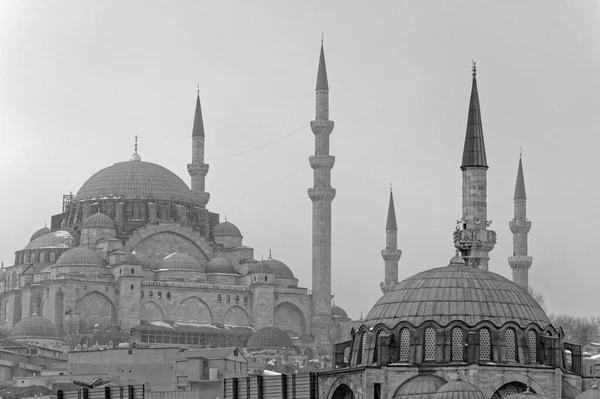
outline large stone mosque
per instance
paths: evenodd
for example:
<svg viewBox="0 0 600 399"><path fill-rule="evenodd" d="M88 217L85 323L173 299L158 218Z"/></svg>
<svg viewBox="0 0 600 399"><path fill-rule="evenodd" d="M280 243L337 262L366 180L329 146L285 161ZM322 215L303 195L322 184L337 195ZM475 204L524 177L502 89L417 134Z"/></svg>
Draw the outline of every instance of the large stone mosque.
<svg viewBox="0 0 600 399"><path fill-rule="evenodd" d="M317 82L316 118L311 124L315 139L315 154L309 158L315 177L314 186L308 190L313 204L313 291L301 286L290 267L276 259L255 260L252 247L245 246L240 228L208 210L209 197L204 181L210 167L205 162L205 132L199 94L196 100L192 132L191 161L187 166L191 180L191 190L181 178L162 166L143 160L137 149L129 159L100 170L89 178L74 195L64 196L62 212L52 217L51 226L36 231L26 245L15 253L14 265L2 269L0 288L1 319L3 327L12 330L12 338L48 345L81 344L72 340L74 329L83 338L90 337L97 342L99 331L110 337L127 336L138 344L167 344L208 346L245 345L254 332L270 326L286 331L298 346L313 347L317 344L327 344L329 326L333 323L348 332L350 320L344 310L331 304L331 203L335 195L328 178L335 159L328 152L333 123L328 118L328 86L324 54L321 48Z"/></svg>

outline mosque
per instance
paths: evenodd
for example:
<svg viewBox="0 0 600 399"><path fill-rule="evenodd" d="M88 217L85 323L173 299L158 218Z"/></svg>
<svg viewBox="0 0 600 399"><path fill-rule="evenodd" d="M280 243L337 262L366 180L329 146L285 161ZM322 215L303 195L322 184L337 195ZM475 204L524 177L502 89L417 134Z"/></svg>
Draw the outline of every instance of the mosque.
<svg viewBox="0 0 600 399"><path fill-rule="evenodd" d="M331 203L335 195L329 176L335 158L328 153L333 122L328 119L328 86L324 52L321 48L317 80L316 119L310 124L315 137L315 154L309 158L316 178L308 196L313 201L313 280L312 291L300 285L291 268L281 261L270 258L257 262L252 248L245 244L241 230L229 220L221 221L219 215L208 210L210 196L204 181L210 167L204 160L206 136L199 94L196 100L192 132L191 161L187 166L191 181L191 188L179 177L165 167L143 160L137 149L129 159L100 170L85 181L76 194L64 195L62 211L51 218L51 225L37 230L21 250L16 251L13 265L2 269L0 277L0 318L3 328L12 331L11 338L54 347L69 344L73 350L87 337L94 341L108 336L118 340L124 337L142 345L233 346L245 347L252 334L267 327L276 327L288 334L298 348L308 348L328 344L328 331L333 325L343 331L350 331L351 321L343 309L331 304Z"/></svg>

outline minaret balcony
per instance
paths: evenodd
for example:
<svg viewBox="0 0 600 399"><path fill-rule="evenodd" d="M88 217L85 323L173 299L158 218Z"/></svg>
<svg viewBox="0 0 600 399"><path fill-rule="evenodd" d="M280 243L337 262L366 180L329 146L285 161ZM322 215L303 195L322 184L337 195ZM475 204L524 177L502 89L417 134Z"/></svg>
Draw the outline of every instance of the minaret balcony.
<svg viewBox="0 0 600 399"><path fill-rule="evenodd" d="M532 258L531 256L523 255L514 255L516 256L512 256L508 257L508 261L511 268L527 268L531 267L532 263Z"/></svg>
<svg viewBox="0 0 600 399"><path fill-rule="evenodd" d="M314 134L317 135L325 134L328 135L333 131L334 126L334 122L329 120L324 120L320 119L318 120L314 120L310 122L311 129Z"/></svg>
<svg viewBox="0 0 600 399"><path fill-rule="evenodd" d="M491 230L481 229L463 229L461 230L456 230L453 234L454 243L456 248L465 249L475 247L490 247L490 251L496 243L496 232Z"/></svg>
<svg viewBox="0 0 600 399"><path fill-rule="evenodd" d="M203 207L205 207L209 201L210 197L210 194L206 192L197 192L199 193L194 193L194 196L197 202Z"/></svg>
<svg viewBox="0 0 600 399"><path fill-rule="evenodd" d="M207 174L209 169L209 165L208 164L198 163L192 163L187 165L189 175L193 177L194 176L198 176L205 177Z"/></svg>
<svg viewBox="0 0 600 399"><path fill-rule="evenodd" d="M309 197L313 202L318 201L327 201L331 202L335 198L336 192L335 188L329 187L314 187L308 189L308 193Z"/></svg>
<svg viewBox="0 0 600 399"><path fill-rule="evenodd" d="M513 219L513 220L509 222L509 227L512 233L525 233L525 234L529 233L529 232L531 228L531 222L526 220L520 219Z"/></svg>
<svg viewBox="0 0 600 399"><path fill-rule="evenodd" d="M314 155L309 157L309 161L311 166L313 169L320 168L326 168L330 169L334 167L335 161L335 157L330 155Z"/></svg>
<svg viewBox="0 0 600 399"><path fill-rule="evenodd" d="M397 249L385 249L381 251L381 255L384 261L393 261L397 262L401 258L402 252L401 250Z"/></svg>

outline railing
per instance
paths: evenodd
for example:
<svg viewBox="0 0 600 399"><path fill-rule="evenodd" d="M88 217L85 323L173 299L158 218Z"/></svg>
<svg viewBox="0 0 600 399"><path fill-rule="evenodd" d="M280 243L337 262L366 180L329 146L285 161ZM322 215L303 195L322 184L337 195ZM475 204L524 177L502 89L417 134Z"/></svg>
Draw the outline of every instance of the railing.
<svg viewBox="0 0 600 399"><path fill-rule="evenodd" d="M192 288L196 288L208 290L240 291L248 291L248 288L244 286L230 285L211 284L199 283L186 283L178 282L156 281L145 281L140 284L143 286L154 286L171 287Z"/></svg>
<svg viewBox="0 0 600 399"><path fill-rule="evenodd" d="M277 293L295 294L298 295L312 295L312 291L304 288L275 288L274 292Z"/></svg>

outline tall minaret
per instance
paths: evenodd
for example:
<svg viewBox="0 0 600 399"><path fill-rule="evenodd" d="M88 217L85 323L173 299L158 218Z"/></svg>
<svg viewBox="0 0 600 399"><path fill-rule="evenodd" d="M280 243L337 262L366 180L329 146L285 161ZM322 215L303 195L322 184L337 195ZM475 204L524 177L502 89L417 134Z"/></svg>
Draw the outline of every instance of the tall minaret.
<svg viewBox="0 0 600 399"><path fill-rule="evenodd" d="M329 155L329 138L334 126L334 122L329 120L329 92L324 53L323 42L321 48L316 87L316 118L310 124L315 137L315 155L309 157L310 164L314 171L314 186L308 190L309 197L313 203L312 254L312 325L313 335L321 340L325 339L324 327L331 317L331 204L336 192L330 183L330 173L335 161L335 157Z"/></svg>
<svg viewBox="0 0 600 399"><path fill-rule="evenodd" d="M513 255L508 258L509 265L513 271L513 281L525 290L528 290L528 272L532 262L532 257L528 256L528 235L532 223L528 221L526 215L526 194L522 163L522 156L519 161L517 177L514 198L514 219L509 224L510 229L513 234Z"/></svg>
<svg viewBox="0 0 600 399"><path fill-rule="evenodd" d="M201 106L199 96L199 90L198 88L192 134L192 163L187 165L189 173L191 177L191 188L198 205L195 211L198 218L198 224L203 236L208 237L208 215L206 210L206 206L211 195L205 191L205 178L209 169L209 165L204 163L205 143L205 136Z"/></svg>
<svg viewBox="0 0 600 399"><path fill-rule="evenodd" d="M385 281L380 284L383 293L387 292L398 283L398 263L403 252L397 248L397 223L392 190L390 188L390 194L387 218L386 227L386 248L380 252L385 262Z"/></svg>
<svg viewBox="0 0 600 399"><path fill-rule="evenodd" d="M487 218L487 164L476 78L476 65L473 61L473 72L472 87L462 162L461 166L462 174L462 219L454 234L454 243L467 264L484 270L488 270L489 253L493 248L496 242L496 232L487 229L491 223Z"/></svg>

